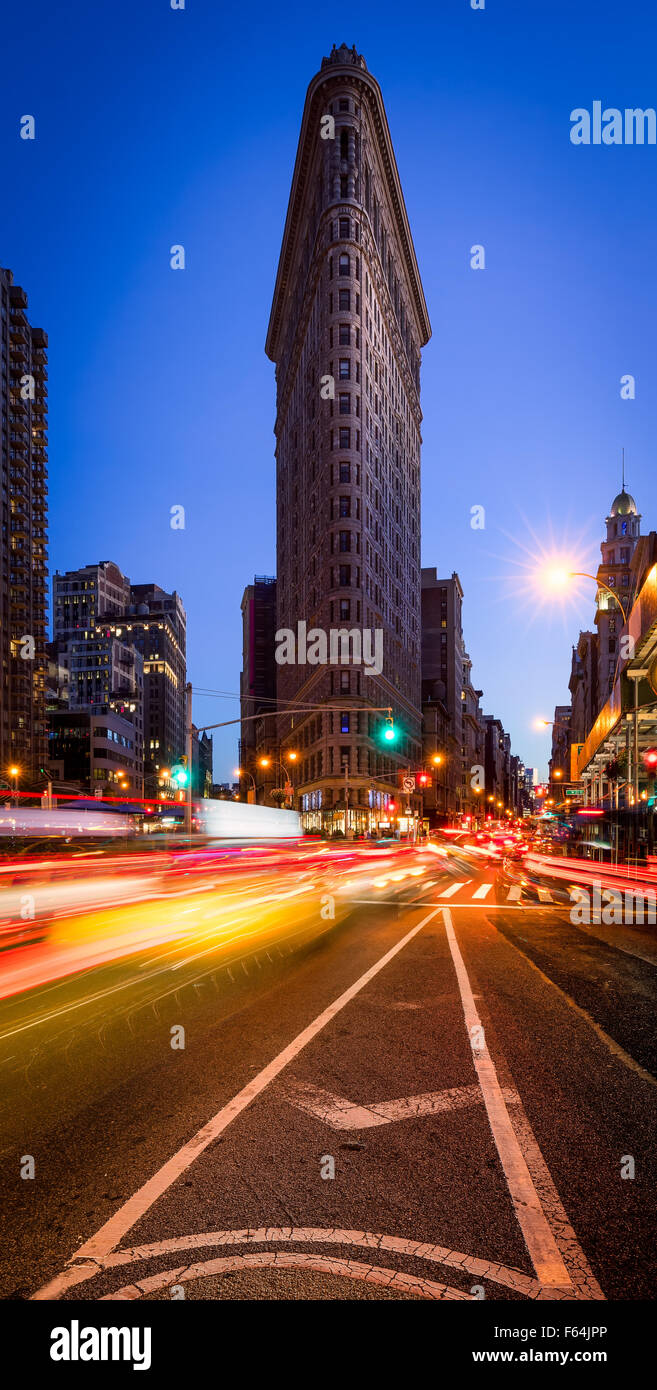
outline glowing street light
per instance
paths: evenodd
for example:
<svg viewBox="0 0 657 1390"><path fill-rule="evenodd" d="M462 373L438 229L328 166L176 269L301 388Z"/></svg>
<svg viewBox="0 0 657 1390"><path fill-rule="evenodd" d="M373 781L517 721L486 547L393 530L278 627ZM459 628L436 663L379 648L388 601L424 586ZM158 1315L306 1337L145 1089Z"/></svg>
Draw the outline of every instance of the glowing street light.
<svg viewBox="0 0 657 1390"><path fill-rule="evenodd" d="M21 768L13 764L8 770L13 782L13 800L16 805L17 803L17 779Z"/></svg>
<svg viewBox="0 0 657 1390"><path fill-rule="evenodd" d="M627 614L623 604L616 591L595 575L588 572L570 570L563 565L557 564L546 569L541 573L546 586L553 591L562 591L567 588L570 580L580 577L590 579L597 585L598 589L602 589L614 599L621 611L624 623L627 623Z"/></svg>

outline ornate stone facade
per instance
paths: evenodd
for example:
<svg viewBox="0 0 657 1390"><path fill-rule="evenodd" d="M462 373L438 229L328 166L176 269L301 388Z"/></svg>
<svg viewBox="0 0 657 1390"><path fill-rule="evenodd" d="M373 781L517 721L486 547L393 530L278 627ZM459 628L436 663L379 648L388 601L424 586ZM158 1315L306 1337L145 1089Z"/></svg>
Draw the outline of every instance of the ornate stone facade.
<svg viewBox="0 0 657 1390"><path fill-rule="evenodd" d="M308 88L265 350L276 365L277 551L277 628L364 631L382 632L383 658L381 674L370 673L362 663L279 665L278 700L327 707L278 720L282 748L298 751L297 793L308 824L343 830L346 764L350 830L373 829L387 796L397 792L399 768L419 766L421 758L420 657L420 355L431 331L380 88L360 55L345 46L333 50ZM398 736L393 744L381 742L386 715L371 710L391 705Z"/></svg>

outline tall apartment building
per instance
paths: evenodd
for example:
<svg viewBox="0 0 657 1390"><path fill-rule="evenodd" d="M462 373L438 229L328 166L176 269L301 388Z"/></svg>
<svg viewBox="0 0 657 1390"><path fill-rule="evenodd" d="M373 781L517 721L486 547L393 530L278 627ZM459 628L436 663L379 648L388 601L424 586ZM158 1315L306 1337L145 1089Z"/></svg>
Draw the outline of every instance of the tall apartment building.
<svg viewBox="0 0 657 1390"><path fill-rule="evenodd" d="M431 330L381 91L357 50L342 45L325 58L307 93L266 343L267 354L276 365L277 553L277 626L295 635L321 633L307 652L297 650L278 670L278 700L323 706L277 722L284 749L297 750L300 803L306 825L359 832L375 827L377 797L397 794L397 770L416 765L421 755L420 618L420 356ZM321 646L339 629L350 634L333 662ZM396 743L383 743L384 708L392 707L397 731ZM362 660L366 641L382 644L382 662ZM349 825L345 813L345 781L349 806Z"/></svg>
<svg viewBox="0 0 657 1390"><path fill-rule="evenodd" d="M113 562L105 561L62 574L56 572L53 582L54 620L54 645L59 663L68 669L68 699L71 709L83 709L114 697L138 705L134 712L139 743L144 795L155 798L161 790L172 795L176 789L170 777L171 768L185 753L186 614L179 594L165 592L157 583L134 585Z"/></svg>
<svg viewBox="0 0 657 1390"><path fill-rule="evenodd" d="M276 691L275 635L276 629L276 578L256 576L253 582L244 589L241 605L242 621L242 668L240 676L240 695L242 720L239 753L239 764L244 776L243 794L252 788L255 781L257 801L264 801L267 780L258 760L259 754L267 751L267 736L278 739L277 721L273 719L259 721L251 717L261 712L275 709Z"/></svg>
<svg viewBox="0 0 657 1390"><path fill-rule="evenodd" d="M156 584L130 585L130 602L121 617L108 624L109 630L139 652L143 661L144 683L144 780L146 797L156 797L161 790L172 796L176 788L170 777L172 767L186 754L185 693L186 671L186 614L180 595L175 591L168 593Z"/></svg>
<svg viewBox="0 0 657 1390"><path fill-rule="evenodd" d="M105 561L63 573L56 571L53 576L53 636L58 645L86 630L93 629L98 618L123 614L130 600L130 581L113 562Z"/></svg>
<svg viewBox="0 0 657 1390"><path fill-rule="evenodd" d="M9 766L18 766L22 784L43 781L41 770L46 759L45 692L46 673L47 551L47 336L43 330L31 326L27 318L27 297L22 288L14 284L11 270L0 268L0 379L2 488L0 606L0 778L6 780Z"/></svg>
<svg viewBox="0 0 657 1390"><path fill-rule="evenodd" d="M443 696L451 718L453 734L459 746L463 744L462 709L462 697L464 670L463 663L464 649L462 619L463 589L455 571L449 579L439 579L435 568L423 568L421 572L421 621L422 685L423 701L433 693Z"/></svg>
<svg viewBox="0 0 657 1390"><path fill-rule="evenodd" d="M493 715L484 715L483 722L485 733L484 758L485 774L485 789L487 808L493 809L495 816L499 815L498 802L504 807L506 790L505 773L507 751L505 747L505 732L501 721ZM492 802L488 799L492 797Z"/></svg>
<svg viewBox="0 0 657 1390"><path fill-rule="evenodd" d="M437 778L437 790L444 784L448 791L445 807L448 819L464 815L479 815L483 808L483 786L474 790L481 778L479 770L484 766L484 736L479 702L482 692L474 687L471 674L472 664L465 647L462 622L463 591L458 574L454 571L450 578L438 578L436 568L423 568L421 572L422 650L422 697L426 750L430 754L435 720L433 704L443 701L449 716L449 739L445 747L446 771Z"/></svg>

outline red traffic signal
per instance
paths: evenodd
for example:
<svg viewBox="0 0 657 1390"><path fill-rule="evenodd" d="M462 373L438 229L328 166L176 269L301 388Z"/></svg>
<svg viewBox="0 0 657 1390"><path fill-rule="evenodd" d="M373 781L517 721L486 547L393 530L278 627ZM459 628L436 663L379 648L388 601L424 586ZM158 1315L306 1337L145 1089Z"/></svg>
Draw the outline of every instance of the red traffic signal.
<svg viewBox="0 0 657 1390"><path fill-rule="evenodd" d="M657 748L650 748L643 754L644 762L649 769L653 770L657 769Z"/></svg>
<svg viewBox="0 0 657 1390"><path fill-rule="evenodd" d="M392 800L388 802L388 809L390 812L394 812L396 808L396 803Z"/></svg>

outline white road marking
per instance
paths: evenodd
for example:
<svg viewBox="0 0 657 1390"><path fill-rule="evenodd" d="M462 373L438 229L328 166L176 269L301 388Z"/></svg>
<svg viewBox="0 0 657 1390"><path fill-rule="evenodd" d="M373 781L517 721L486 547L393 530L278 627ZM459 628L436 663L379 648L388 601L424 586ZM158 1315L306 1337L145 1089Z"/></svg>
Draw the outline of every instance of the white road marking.
<svg viewBox="0 0 657 1390"><path fill-rule="evenodd" d="M263 1251L258 1253L216 1258L158 1273L142 1279L137 1284L127 1285L113 1293L102 1296L100 1301L131 1301L141 1299L147 1294L183 1281L191 1282L241 1270L272 1268L278 1271L288 1269L302 1269L354 1279L399 1291L404 1298L416 1296L422 1299L472 1301L471 1294L447 1285L391 1269L353 1260L316 1254Z"/></svg>
<svg viewBox="0 0 657 1390"><path fill-rule="evenodd" d="M427 1115L433 1115L483 1103L480 1085L460 1086L436 1092L365 1105L359 1105L310 1084L294 1081L284 1089L285 1098L292 1104L336 1130L359 1130ZM509 1091L504 1096L509 1104L518 1098L516 1091Z"/></svg>
<svg viewBox="0 0 657 1390"><path fill-rule="evenodd" d="M549 890L544 887L537 887L536 891L540 901L544 903L553 903L554 900Z"/></svg>
<svg viewBox="0 0 657 1390"><path fill-rule="evenodd" d="M479 1080L492 1133L506 1179L510 1195L523 1236L538 1278L542 1284L549 1286L572 1286L572 1281L567 1271L542 1207L508 1112L495 1067L486 1044L484 1031L478 1015L469 979L456 938L449 909L443 908L448 942L453 960L462 1001L467 1034L471 1043L474 1066Z"/></svg>
<svg viewBox="0 0 657 1390"><path fill-rule="evenodd" d="M438 894L438 898L448 898L454 895L463 887L470 883L470 879L465 880L459 880L455 882Z"/></svg>
<svg viewBox="0 0 657 1390"><path fill-rule="evenodd" d="M381 958L331 1004L264 1068L149 1179L114 1214L76 1253L75 1259L95 1259L106 1255L192 1163L275 1078L302 1050L422 929L441 909L434 908ZM56 1297L77 1279L69 1277L77 1271L68 1269L32 1296L34 1300L44 1301Z"/></svg>
<svg viewBox="0 0 657 1390"><path fill-rule="evenodd" d="M473 900L486 898L493 886L492 882L482 884L476 889L472 895Z"/></svg>
<svg viewBox="0 0 657 1390"><path fill-rule="evenodd" d="M518 883L510 887L507 897L507 901L517 901L521 898L522 888Z"/></svg>
<svg viewBox="0 0 657 1390"><path fill-rule="evenodd" d="M440 1246L399 1236L337 1228L291 1227L269 1227L212 1231L176 1237L130 1248L124 1248L96 1261L87 1261L73 1271L76 1283L85 1282L101 1272L137 1263L145 1263L168 1254L184 1255L194 1249L269 1244L310 1244L347 1246L367 1250L382 1251L442 1265L512 1289L532 1299L541 1297L541 1285L534 1277L492 1261L474 1257ZM559 1298L557 1290L550 1292Z"/></svg>

